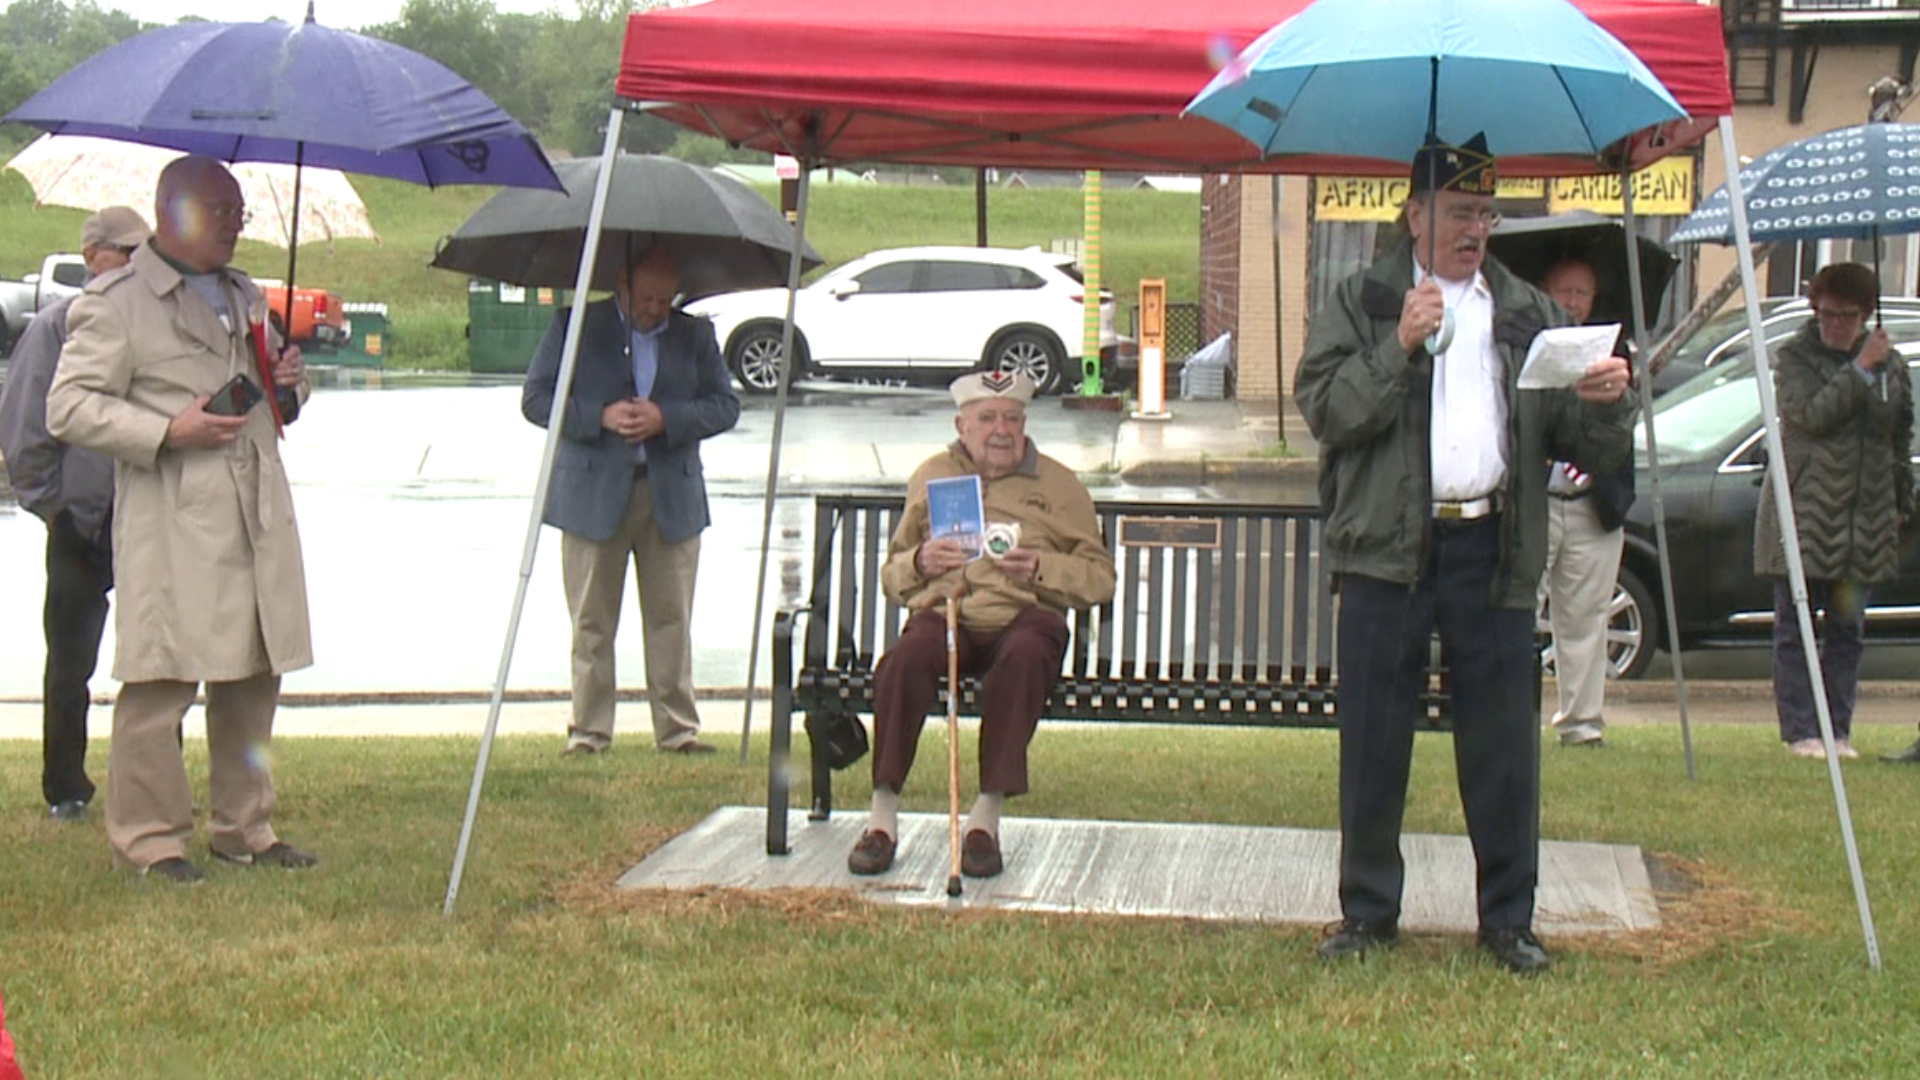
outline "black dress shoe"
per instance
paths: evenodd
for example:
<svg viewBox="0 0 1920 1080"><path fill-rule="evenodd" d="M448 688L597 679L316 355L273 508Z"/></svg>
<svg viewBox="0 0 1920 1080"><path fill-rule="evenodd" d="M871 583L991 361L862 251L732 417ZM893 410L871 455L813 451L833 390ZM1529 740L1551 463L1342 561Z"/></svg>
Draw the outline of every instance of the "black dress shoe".
<svg viewBox="0 0 1920 1080"><path fill-rule="evenodd" d="M306 869L318 864L318 856L296 848L284 842L277 841L262 851L247 853L229 853L213 848L209 848L215 858L225 862L245 866L272 866L284 869Z"/></svg>
<svg viewBox="0 0 1920 1080"><path fill-rule="evenodd" d="M962 842L961 872L966 876L976 878L987 878L999 875L1004 867L1001 851L996 838L985 830L975 829L967 832Z"/></svg>
<svg viewBox="0 0 1920 1080"><path fill-rule="evenodd" d="M1914 743L1901 750L1881 756L1881 760L1894 763L1920 763L1920 739L1917 739Z"/></svg>
<svg viewBox="0 0 1920 1080"><path fill-rule="evenodd" d="M1397 922L1377 922L1354 918L1346 918L1333 927L1318 948L1318 954L1322 960L1331 961L1362 955L1372 950L1389 948L1398 940Z"/></svg>
<svg viewBox="0 0 1920 1080"><path fill-rule="evenodd" d="M50 808L50 816L52 820L62 823L81 823L87 818L88 802L84 799L68 799L53 804Z"/></svg>
<svg viewBox="0 0 1920 1080"><path fill-rule="evenodd" d="M1545 971L1551 964L1549 955L1528 927L1489 929L1481 929L1478 942L1504 967L1515 974L1530 975Z"/></svg>
<svg viewBox="0 0 1920 1080"><path fill-rule="evenodd" d="M187 886L199 884L204 880L205 874L201 869L183 857L172 857L161 860L142 868L139 872L144 876L149 876L161 879L173 884Z"/></svg>
<svg viewBox="0 0 1920 1080"><path fill-rule="evenodd" d="M848 869L852 874L866 876L880 874L890 869L894 860L896 845L895 838L885 832L877 830L865 830L848 856Z"/></svg>

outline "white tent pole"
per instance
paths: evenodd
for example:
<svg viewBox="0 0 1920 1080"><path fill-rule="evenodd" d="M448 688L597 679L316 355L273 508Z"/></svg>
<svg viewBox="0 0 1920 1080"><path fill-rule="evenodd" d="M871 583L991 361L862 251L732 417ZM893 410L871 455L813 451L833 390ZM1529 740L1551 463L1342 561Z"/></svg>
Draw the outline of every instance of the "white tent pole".
<svg viewBox="0 0 1920 1080"><path fill-rule="evenodd" d="M794 370L795 306L804 257L812 159L802 157L797 187L795 234L788 268L787 303L782 331L781 356L764 500L759 566L756 578L756 599L750 635L749 657L739 762L743 764L747 761L756 678L758 650L761 634L770 550L771 525L777 493L785 414ZM785 761L775 761L771 767L784 769Z"/></svg>
<svg viewBox="0 0 1920 1080"><path fill-rule="evenodd" d="M1765 428L1769 474L1784 543L1790 590L1796 611L1831 782L1870 966L1879 971L1880 955L1841 770L1835 750L1831 718L1822 675L1788 479L1752 255L1740 167L1730 115L1719 119L1719 132L1725 163L1727 188L1755 365L1755 377Z"/></svg>
<svg viewBox="0 0 1920 1080"><path fill-rule="evenodd" d="M1671 653L1686 774L1689 781L1697 779L1690 727L1684 667L1679 643L1677 610L1661 485L1653 405L1652 377L1650 369L1643 367L1638 378L1641 414L1645 426L1648 455L1648 473L1653 503L1656 551L1659 564L1666 626L1672 643ZM1632 167L1624 166L1621 174L1623 215L1629 273L1634 337L1638 357L1649 357L1650 344L1637 235L1634 225ZM1652 648L1655 643L1647 640L1644 647Z"/></svg>
<svg viewBox="0 0 1920 1080"><path fill-rule="evenodd" d="M556 383L534 495L531 502L520 567L509 621L502 647L482 739L443 907L443 918L452 916L463 875L479 801L502 708L504 691L531 576L559 438L562 432L592 278L624 113L618 106L610 111L600 171L597 178Z"/></svg>

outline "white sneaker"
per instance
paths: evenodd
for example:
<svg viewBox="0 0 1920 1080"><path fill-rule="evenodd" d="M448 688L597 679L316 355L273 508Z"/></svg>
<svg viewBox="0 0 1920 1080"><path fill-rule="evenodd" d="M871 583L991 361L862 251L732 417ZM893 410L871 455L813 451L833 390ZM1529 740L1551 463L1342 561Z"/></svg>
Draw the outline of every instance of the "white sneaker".
<svg viewBox="0 0 1920 1080"><path fill-rule="evenodd" d="M1850 739L1835 739L1835 753L1838 758L1845 760L1854 760L1859 759L1861 755L1851 744Z"/></svg>
<svg viewBox="0 0 1920 1080"><path fill-rule="evenodd" d="M1818 738L1810 738L1796 741L1788 745L1787 749L1790 754L1797 757L1824 760L1827 755L1822 741Z"/></svg>

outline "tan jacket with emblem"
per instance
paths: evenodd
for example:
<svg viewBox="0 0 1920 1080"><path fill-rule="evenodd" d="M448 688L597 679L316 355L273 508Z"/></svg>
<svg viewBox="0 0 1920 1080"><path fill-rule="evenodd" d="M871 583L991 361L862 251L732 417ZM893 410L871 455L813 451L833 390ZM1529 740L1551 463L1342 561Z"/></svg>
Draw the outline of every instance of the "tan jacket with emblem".
<svg viewBox="0 0 1920 1080"><path fill-rule="evenodd" d="M1038 452L1029 438L1022 461L1010 475L981 483L986 522L1017 522L1020 526L1019 546L1039 551L1039 566L1031 583L1014 582L990 557L982 557L931 581L921 577L915 564L916 551L931 530L926 491L928 480L979 473L978 467L958 440L920 465L910 479L904 512L891 543L881 582L890 597L914 610L939 603L963 577L968 591L960 606L961 621L968 629L986 631L1003 629L1023 609L1036 604L1061 614L1070 608L1089 608L1112 599L1116 581L1114 559L1101 537L1093 500L1079 477L1059 462Z"/></svg>
<svg viewBox="0 0 1920 1080"><path fill-rule="evenodd" d="M171 418L242 371L260 381L243 325L230 330L172 266L147 245L137 249L129 266L94 278L69 311L69 337L48 395L48 426L53 436L115 458L114 545L116 641L113 676L122 681L233 681L266 672L282 673L312 664L303 560L291 494L278 449L272 412L266 401L251 410L239 440L222 449L169 449L162 446ZM260 292L243 273L223 271L230 303L254 321L266 315Z"/></svg>

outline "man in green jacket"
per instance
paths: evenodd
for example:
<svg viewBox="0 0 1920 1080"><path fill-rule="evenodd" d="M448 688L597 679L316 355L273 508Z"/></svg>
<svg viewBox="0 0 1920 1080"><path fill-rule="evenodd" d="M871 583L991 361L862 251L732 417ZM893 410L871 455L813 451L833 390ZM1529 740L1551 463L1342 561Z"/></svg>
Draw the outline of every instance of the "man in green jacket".
<svg viewBox="0 0 1920 1080"><path fill-rule="evenodd" d="M1417 712L1403 662L1406 641L1427 639L1437 625L1453 678L1454 745L1463 806L1476 857L1480 944L1512 972L1537 973L1550 963L1531 927L1538 872L1538 719L1534 696L1533 610L1547 542L1546 481L1550 461L1572 461L1591 473L1616 468L1629 460L1633 407L1627 361L1610 356L1595 361L1571 388L1520 389L1520 370L1537 333L1566 320L1550 299L1487 256L1487 238L1497 221L1494 162L1481 135L1458 147L1431 140L1415 157L1405 217L1409 239L1369 269L1342 283L1315 318L1296 380L1296 399L1319 444L1325 550L1338 592L1342 923L1319 947L1326 959L1358 955L1396 940L1405 872L1399 842Z"/></svg>

